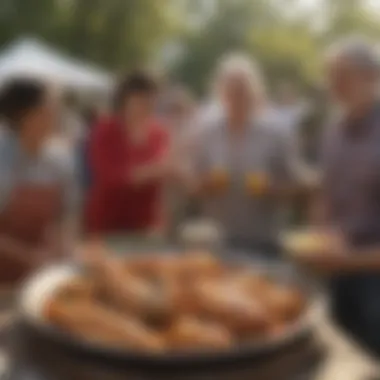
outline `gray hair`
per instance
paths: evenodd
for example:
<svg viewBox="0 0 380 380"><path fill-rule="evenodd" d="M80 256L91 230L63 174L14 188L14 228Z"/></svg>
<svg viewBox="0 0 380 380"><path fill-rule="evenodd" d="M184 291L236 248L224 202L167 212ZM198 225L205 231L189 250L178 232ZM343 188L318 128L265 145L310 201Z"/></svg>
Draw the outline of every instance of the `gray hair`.
<svg viewBox="0 0 380 380"><path fill-rule="evenodd" d="M216 84L217 86L227 78L237 75L243 75L246 79L251 88L253 93L259 98L261 99L265 98L265 90L264 81L259 67L256 61L250 57L244 54L239 53L235 53L226 56L221 60L218 66L216 76Z"/></svg>
<svg viewBox="0 0 380 380"><path fill-rule="evenodd" d="M363 37L351 36L332 45L328 51L327 58L330 59L340 58L348 61L363 70L378 71L380 72L380 56L378 47L371 41Z"/></svg>

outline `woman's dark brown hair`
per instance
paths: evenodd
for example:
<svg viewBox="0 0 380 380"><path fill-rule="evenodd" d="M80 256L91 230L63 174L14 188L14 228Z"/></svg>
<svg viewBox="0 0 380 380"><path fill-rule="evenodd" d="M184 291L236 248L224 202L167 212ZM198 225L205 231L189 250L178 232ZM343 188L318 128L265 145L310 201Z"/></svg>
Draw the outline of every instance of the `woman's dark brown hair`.
<svg viewBox="0 0 380 380"><path fill-rule="evenodd" d="M154 95L158 94L159 86L158 82L154 76L148 72L142 71L134 71L123 78L118 85L115 92L114 101L114 106L115 110L119 110L131 96L136 95Z"/></svg>
<svg viewBox="0 0 380 380"><path fill-rule="evenodd" d="M46 95L47 89L46 85L44 83L34 79L28 78L16 78L8 81L0 90L0 117L6 120L9 124L9 128L17 129L17 124L28 112L37 107L43 102Z"/></svg>

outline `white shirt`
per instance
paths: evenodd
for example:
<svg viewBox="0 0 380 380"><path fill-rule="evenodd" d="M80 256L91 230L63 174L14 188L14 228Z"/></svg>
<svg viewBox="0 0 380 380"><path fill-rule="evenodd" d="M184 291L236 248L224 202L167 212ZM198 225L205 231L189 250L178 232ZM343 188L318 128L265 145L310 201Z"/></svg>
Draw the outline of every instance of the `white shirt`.
<svg viewBox="0 0 380 380"><path fill-rule="evenodd" d="M298 129L307 110L307 106L303 103L299 103L292 105L274 105L272 111L274 116L278 121L278 125L283 128L290 129Z"/></svg>

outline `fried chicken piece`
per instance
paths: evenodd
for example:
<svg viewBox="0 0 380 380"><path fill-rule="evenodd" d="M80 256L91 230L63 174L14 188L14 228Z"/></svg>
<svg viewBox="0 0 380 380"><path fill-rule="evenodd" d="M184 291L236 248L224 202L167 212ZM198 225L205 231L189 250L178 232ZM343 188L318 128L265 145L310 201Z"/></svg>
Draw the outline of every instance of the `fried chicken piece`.
<svg viewBox="0 0 380 380"><path fill-rule="evenodd" d="M236 275L229 282L231 287L236 287L252 297L260 301L265 306L272 316L273 319L279 322L290 321L299 315L304 307L305 303L305 299L299 291L286 285L276 283L258 274L246 273L247 274Z"/></svg>
<svg viewBox="0 0 380 380"><path fill-rule="evenodd" d="M210 276L208 277L219 275L223 273L225 269L220 260L219 260L213 255L206 251L197 251L195 252L190 252L185 255L181 257L178 269L181 275L185 275L206 276Z"/></svg>
<svg viewBox="0 0 380 380"><path fill-rule="evenodd" d="M150 279L154 279L162 275L162 274L166 269L166 264L173 258L164 256L153 255L145 255L142 257L135 257L126 259L123 264L126 273L136 276Z"/></svg>
<svg viewBox="0 0 380 380"><path fill-rule="evenodd" d="M172 313L172 307L159 287L145 279L129 272L125 270L125 266L121 265L120 259L114 259L109 257L98 255L95 260L88 262L88 269L97 286L99 295L111 306L127 314L131 313L144 318L162 317Z"/></svg>
<svg viewBox="0 0 380 380"><path fill-rule="evenodd" d="M287 328L288 328L287 324L281 323L276 323L272 325L268 333L268 337L271 338L275 338L273 339L280 337L285 333Z"/></svg>
<svg viewBox="0 0 380 380"><path fill-rule="evenodd" d="M174 279L169 277L164 279L161 284L164 293L167 300L172 306L174 317L184 315L195 314L198 312L198 308L194 290L194 283L183 283Z"/></svg>
<svg viewBox="0 0 380 380"><path fill-rule="evenodd" d="M262 300L270 311L276 320L280 322L290 322L297 318L302 312L305 306L305 299L299 291L288 286L278 284L274 284L269 288L268 288Z"/></svg>
<svg viewBox="0 0 380 380"><path fill-rule="evenodd" d="M239 335L250 334L256 334L261 335L271 326L271 317L264 305L258 300L248 296L237 289L226 285L210 281L204 281L196 285L196 299L197 305L200 311L211 318L216 320L224 324L232 331Z"/></svg>
<svg viewBox="0 0 380 380"><path fill-rule="evenodd" d="M164 349L164 343L160 336L148 328L138 320L130 316L121 315L95 302L78 301L70 302L62 302L55 300L51 300L47 305L44 311L45 318L52 323L76 335L78 335L90 341L95 341L128 348L145 351L160 352Z"/></svg>
<svg viewBox="0 0 380 380"><path fill-rule="evenodd" d="M121 277L117 271L112 277L111 272L104 283L104 290L110 301L119 309L127 312L131 312L142 317L146 317L149 318L169 315L172 311L172 306L169 300L165 295L160 287L150 283L141 278L131 276L126 278Z"/></svg>
<svg viewBox="0 0 380 380"><path fill-rule="evenodd" d="M189 316L185 316L178 319L169 331L167 335L168 344L174 349L186 350L203 349L217 349L215 350L227 349L233 345L233 338L230 332L222 324L201 321L195 317Z"/></svg>
<svg viewBox="0 0 380 380"><path fill-rule="evenodd" d="M89 278L77 276L61 287L58 290L55 296L57 299L64 300L90 299L94 297L96 292L95 284Z"/></svg>
<svg viewBox="0 0 380 380"><path fill-rule="evenodd" d="M226 283L230 286L237 289L247 295L251 297L255 297L266 292L269 287L271 286L271 282L264 276L260 274L245 270L239 270L238 273L234 272L226 279Z"/></svg>

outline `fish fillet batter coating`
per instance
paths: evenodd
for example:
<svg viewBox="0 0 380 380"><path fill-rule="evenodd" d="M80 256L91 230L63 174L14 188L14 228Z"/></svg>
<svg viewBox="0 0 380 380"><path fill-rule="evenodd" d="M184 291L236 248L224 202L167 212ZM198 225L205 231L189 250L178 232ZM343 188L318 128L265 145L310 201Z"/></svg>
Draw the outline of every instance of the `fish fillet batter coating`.
<svg viewBox="0 0 380 380"><path fill-rule="evenodd" d="M296 318L302 311L305 307L305 300L303 296L296 290L285 285L273 285L267 289L265 293L263 293L263 300L266 304L268 309L277 321L284 322L290 322Z"/></svg>
<svg viewBox="0 0 380 380"><path fill-rule="evenodd" d="M91 299L95 296L96 292L96 285L90 278L77 276L61 287L55 296L59 299L65 300L78 299Z"/></svg>
<svg viewBox="0 0 380 380"><path fill-rule="evenodd" d="M233 338L230 332L222 325L217 323L205 322L191 316L185 316L180 318L179 318L169 331L167 336L170 347L177 349L227 349L231 347L233 343Z"/></svg>
<svg viewBox="0 0 380 380"><path fill-rule="evenodd" d="M112 255L99 245L93 245L81 256L81 262L85 270L68 284L64 285L46 305L44 315L49 322L86 341L130 350L161 353L173 350L220 350L227 349L240 343L281 336L300 315L305 307L305 297L294 287L281 284L257 271L253 271L246 266L238 264L229 265L207 252L195 251L180 255L154 254L120 259Z"/></svg>
<svg viewBox="0 0 380 380"><path fill-rule="evenodd" d="M249 297L233 288L210 281L205 281L197 285L196 290L196 299L198 303L199 309L203 311L206 315L224 324L238 335L249 333L250 334L261 334L269 328L272 322L271 317L264 304L257 300Z"/></svg>
<svg viewBox="0 0 380 380"><path fill-rule="evenodd" d="M152 331L139 321L132 317L126 317L110 310L105 307L94 302L61 302L52 300L46 307L45 312L45 318L71 332L79 334L89 340L102 341L138 350L158 352L164 350L164 341L158 334Z"/></svg>
<svg viewBox="0 0 380 380"><path fill-rule="evenodd" d="M89 269L94 277L99 289L99 293L103 295L103 298L119 310L127 313L131 313L143 317L158 316L170 314L172 310L172 306L162 293L159 288L142 277L138 277L125 271L119 260L104 259L93 263L93 266Z"/></svg>

